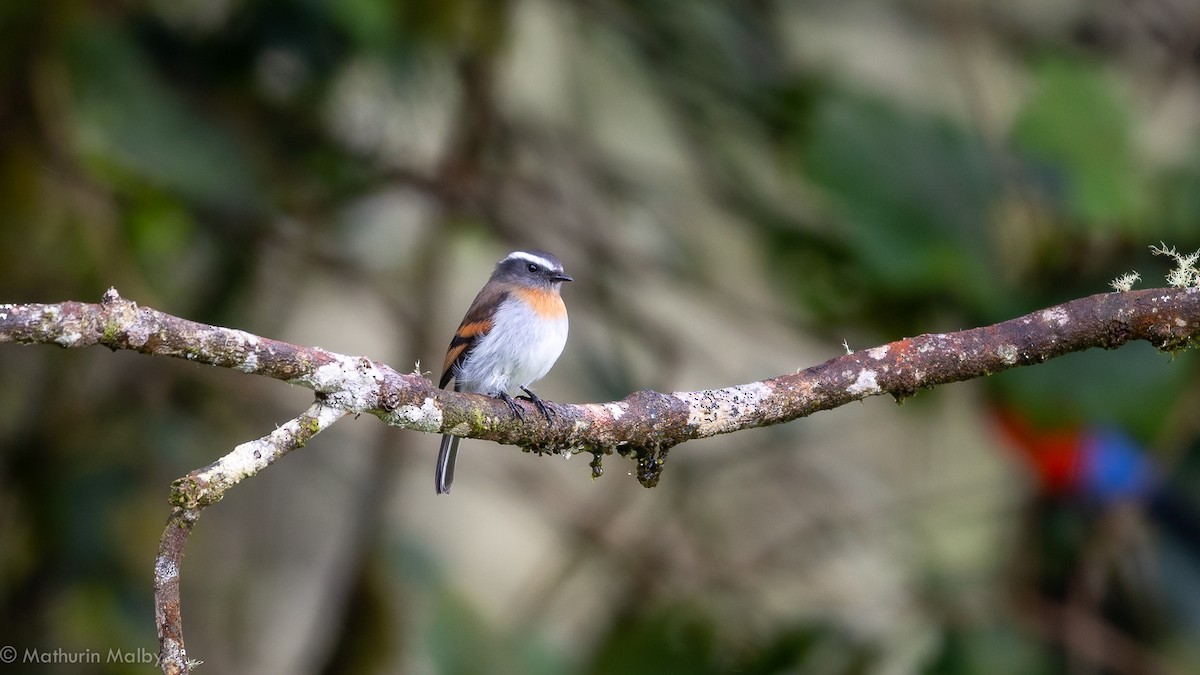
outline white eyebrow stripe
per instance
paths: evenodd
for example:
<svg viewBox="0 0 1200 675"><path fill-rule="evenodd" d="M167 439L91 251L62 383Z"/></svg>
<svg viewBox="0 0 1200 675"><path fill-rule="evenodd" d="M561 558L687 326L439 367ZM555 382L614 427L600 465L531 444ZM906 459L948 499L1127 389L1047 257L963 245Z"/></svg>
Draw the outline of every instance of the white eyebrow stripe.
<svg viewBox="0 0 1200 675"><path fill-rule="evenodd" d="M516 251L509 254L505 260L518 259L524 260L541 266L548 269L554 270L559 269L559 265L539 256L523 251Z"/></svg>

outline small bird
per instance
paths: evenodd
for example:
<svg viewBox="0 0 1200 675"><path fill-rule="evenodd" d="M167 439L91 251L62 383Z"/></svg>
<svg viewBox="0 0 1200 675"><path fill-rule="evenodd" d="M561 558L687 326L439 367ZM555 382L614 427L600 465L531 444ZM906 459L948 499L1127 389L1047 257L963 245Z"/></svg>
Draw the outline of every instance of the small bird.
<svg viewBox="0 0 1200 675"><path fill-rule="evenodd" d="M512 388L520 388L541 413L549 420L552 410L527 386L546 375L565 347L568 330L567 311L560 294L562 282L574 280L564 270L558 257L543 251L514 251L497 263L492 275L471 304L449 345L439 386L444 388L453 377L455 391L482 393L504 400L516 418L524 417L521 408L507 392ZM437 494L444 494L450 491L460 437L443 434L435 476Z"/></svg>

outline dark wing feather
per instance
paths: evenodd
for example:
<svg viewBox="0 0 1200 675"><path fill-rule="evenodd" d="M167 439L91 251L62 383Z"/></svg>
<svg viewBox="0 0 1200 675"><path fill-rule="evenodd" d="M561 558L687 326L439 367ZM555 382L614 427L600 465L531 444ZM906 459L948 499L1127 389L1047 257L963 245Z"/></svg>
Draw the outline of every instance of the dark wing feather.
<svg viewBox="0 0 1200 675"><path fill-rule="evenodd" d="M455 375L456 371L468 357L480 339L490 331L493 325L493 317L497 308L507 295L507 291L495 290L491 287L485 287L475 299L451 341L444 362L444 367L439 386L444 388Z"/></svg>

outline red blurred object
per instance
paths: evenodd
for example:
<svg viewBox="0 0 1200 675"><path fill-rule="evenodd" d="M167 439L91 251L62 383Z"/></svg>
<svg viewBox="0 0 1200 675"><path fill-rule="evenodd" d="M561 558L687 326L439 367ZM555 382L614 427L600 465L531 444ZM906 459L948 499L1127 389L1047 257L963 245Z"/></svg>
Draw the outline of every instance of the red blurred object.
<svg viewBox="0 0 1200 675"><path fill-rule="evenodd" d="M1055 496L1069 496L1079 490L1083 467L1084 429L1082 424L1072 424L1066 427L1048 430L1038 429L1018 413L1005 409L996 409L995 414L998 424L1021 460L1035 474L1040 488L1044 493Z"/></svg>

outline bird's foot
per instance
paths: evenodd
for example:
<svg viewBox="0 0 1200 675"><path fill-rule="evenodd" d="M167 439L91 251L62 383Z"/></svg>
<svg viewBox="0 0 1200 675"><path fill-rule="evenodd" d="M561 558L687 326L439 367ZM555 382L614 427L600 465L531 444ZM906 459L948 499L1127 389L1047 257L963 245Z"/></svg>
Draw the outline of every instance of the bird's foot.
<svg viewBox="0 0 1200 675"><path fill-rule="evenodd" d="M555 413L548 403L543 400L526 387L522 386L521 389L525 392L526 396L520 396L516 398L531 401L548 422Z"/></svg>
<svg viewBox="0 0 1200 675"><path fill-rule="evenodd" d="M520 406L516 402L506 391L501 391L495 396L502 400L509 408L515 418L522 420L524 416Z"/></svg>

